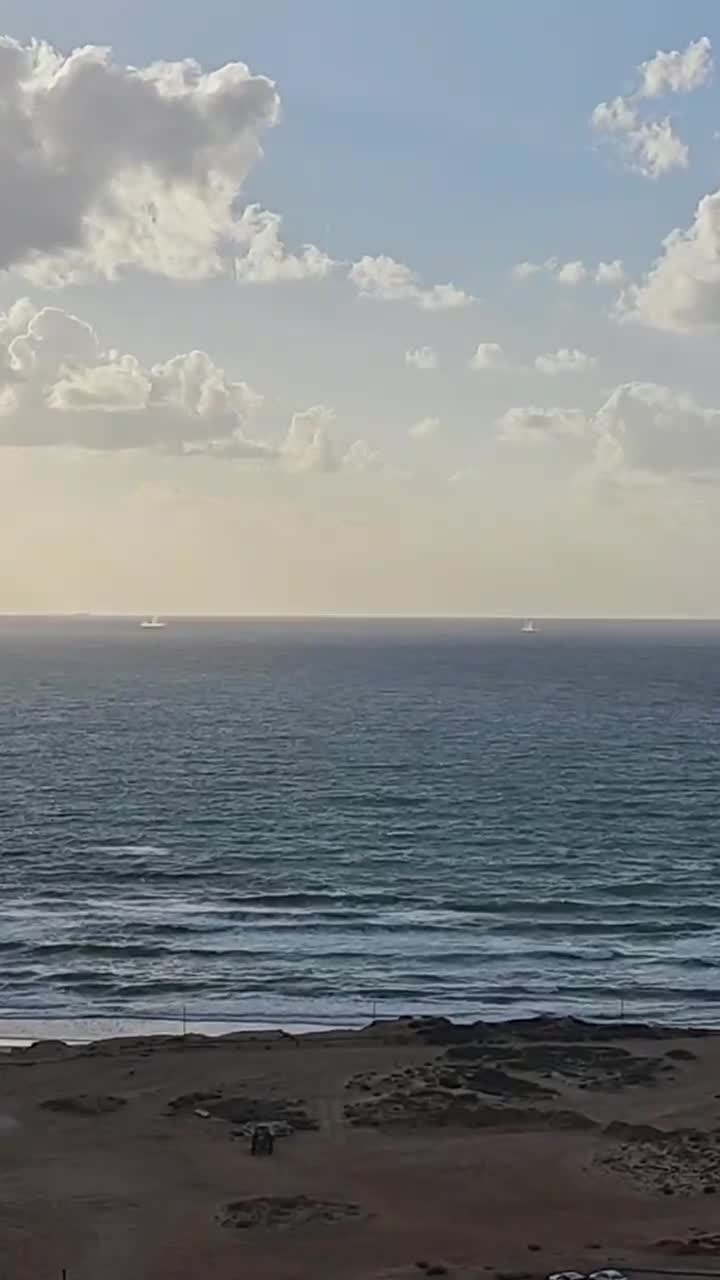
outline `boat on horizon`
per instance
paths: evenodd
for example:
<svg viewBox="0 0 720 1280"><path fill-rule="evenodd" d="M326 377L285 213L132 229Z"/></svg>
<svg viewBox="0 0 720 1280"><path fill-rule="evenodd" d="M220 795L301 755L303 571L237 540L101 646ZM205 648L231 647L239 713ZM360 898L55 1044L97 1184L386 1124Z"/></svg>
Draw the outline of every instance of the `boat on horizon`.
<svg viewBox="0 0 720 1280"><path fill-rule="evenodd" d="M140 624L142 629L153 629L151 630L163 629L166 627L166 623L157 616L153 616L145 619Z"/></svg>
<svg viewBox="0 0 720 1280"><path fill-rule="evenodd" d="M527 634L528 633L536 633L536 628L534 623L530 618L524 621L522 628L522 632Z"/></svg>

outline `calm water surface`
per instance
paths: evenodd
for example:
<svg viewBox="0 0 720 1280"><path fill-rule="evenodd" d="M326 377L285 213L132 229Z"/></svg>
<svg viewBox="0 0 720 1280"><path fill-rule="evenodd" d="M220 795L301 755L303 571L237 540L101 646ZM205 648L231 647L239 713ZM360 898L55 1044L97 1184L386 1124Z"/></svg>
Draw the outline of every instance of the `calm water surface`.
<svg viewBox="0 0 720 1280"><path fill-rule="evenodd" d="M548 1010L614 1015L618 1008L651 1017L720 1024L720 627L545 623L533 637L521 634L518 623L174 622L161 632L142 632L135 621L0 621L0 1014L133 1018L164 1015L238 1020L335 1021L409 1010L497 1016Z"/></svg>

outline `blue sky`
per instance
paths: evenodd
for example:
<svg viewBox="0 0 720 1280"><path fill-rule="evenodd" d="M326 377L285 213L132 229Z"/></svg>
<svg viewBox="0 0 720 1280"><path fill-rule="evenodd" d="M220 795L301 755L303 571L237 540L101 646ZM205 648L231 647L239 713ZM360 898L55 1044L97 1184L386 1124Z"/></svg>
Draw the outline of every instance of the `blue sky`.
<svg viewBox="0 0 720 1280"><path fill-rule="evenodd" d="M17 353L6 402L33 427L37 414L60 406L68 441L19 439L13 416L6 451L17 529L30 528L41 505L66 549L68 591L32 557L27 566L28 600L43 607L355 612L406 612L707 613L701 572L716 554L715 345L720 303L716 297L711 203L703 225L693 223L698 202L716 191L720 154L717 82L707 67L691 86L643 97L639 67L660 51L686 51L702 37L720 49L720 14L714 4L656 0L489 4L474 0L268 0L263 6L208 0L200 7L101 0L2 0L0 28L20 43L44 39L64 53L83 45L109 45L117 68L194 58L206 72L238 60L276 82L282 105L278 126L258 132L264 155L239 176L233 216L251 202L282 216L283 253L298 254L307 242L337 261L325 274L245 286L215 266L189 273L130 257L69 271L60 290L27 264L44 259L37 245L5 262L0 309L28 294L37 314L49 307L80 319L97 333L97 367L79 372L68 356L53 369L58 384L31 385L16 409ZM199 347L229 382L246 382L265 399L242 423L244 458L192 445L192 462L153 449L88 446L91 411L108 415L96 429L104 441L128 427L152 368ZM632 169L625 135L591 126L593 109L620 96L642 126L657 130L668 115L679 151L653 176ZM426 291L450 282L465 295L458 306L357 295L346 272L366 256L407 265ZM185 559L156 575L122 533L131 518L151 541L160 522L182 531ZM82 550L85 518L124 566L116 600ZM109 187L82 210L76 240L57 238L58 254L77 253L80 237L118 193ZM241 592L234 578L236 541L259 548ZM34 353L48 351L48 319L35 326L22 314ZM599 263L623 263L613 287L593 283ZM689 252L662 248L674 228L691 235ZM557 281L566 263L583 266L578 287ZM419 371L411 353L427 346L436 367ZM17 607L14 580L3 604L0 576L0 609ZM513 279L512 267L533 263L536 275ZM218 567L211 587L202 578L208 560Z"/></svg>

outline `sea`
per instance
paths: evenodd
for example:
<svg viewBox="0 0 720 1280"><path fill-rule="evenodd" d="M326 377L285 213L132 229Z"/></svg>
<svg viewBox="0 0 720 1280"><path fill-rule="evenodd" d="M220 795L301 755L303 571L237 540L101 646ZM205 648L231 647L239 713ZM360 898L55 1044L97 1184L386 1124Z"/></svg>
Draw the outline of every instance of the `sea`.
<svg viewBox="0 0 720 1280"><path fill-rule="evenodd" d="M154 1029L361 1025L373 1018L418 1013L500 1019L549 1013L720 1026L720 624L537 621L535 634L507 621L220 620L172 619L164 629L142 630L137 619L80 618L0 620L0 1031L10 1036Z"/></svg>

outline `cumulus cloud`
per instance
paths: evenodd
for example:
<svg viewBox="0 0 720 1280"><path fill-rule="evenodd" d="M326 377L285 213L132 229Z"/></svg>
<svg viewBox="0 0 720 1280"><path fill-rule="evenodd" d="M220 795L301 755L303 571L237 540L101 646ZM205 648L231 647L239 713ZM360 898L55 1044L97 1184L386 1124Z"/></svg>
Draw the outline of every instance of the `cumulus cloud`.
<svg viewBox="0 0 720 1280"><path fill-rule="evenodd" d="M474 370L481 371L500 369L508 367L509 363L501 344L494 342L480 342L469 362L469 367Z"/></svg>
<svg viewBox="0 0 720 1280"><path fill-rule="evenodd" d="M594 109L591 120L594 130L607 138L614 138L620 147L622 157L630 170L648 178L657 178L677 168L688 168L689 148L674 131L669 117L656 121L643 122L637 112L621 97L607 103L601 103Z"/></svg>
<svg viewBox="0 0 720 1280"><path fill-rule="evenodd" d="M621 286L624 282L625 278L625 273L622 261L618 258L610 262L600 262L595 270L594 277L596 283L617 287Z"/></svg>
<svg viewBox="0 0 720 1280"><path fill-rule="evenodd" d="M535 367L539 372L551 376L556 376L563 373L584 372L594 367L597 362L596 357L591 356L579 349L560 348L556 352L539 355L535 360Z"/></svg>
<svg viewBox="0 0 720 1280"><path fill-rule="evenodd" d="M235 245L238 230L235 206L239 190L260 153L259 137L278 120L279 99L273 82L236 62L206 73L195 61L153 63L139 69L116 64L109 49L86 45L66 56L44 43L23 44L6 37L0 39L0 98L4 115L0 156L4 196L0 205L0 268L17 267L40 276L93 270L111 278L124 264L171 276L197 278L223 271Z"/></svg>
<svg viewBox="0 0 720 1280"><path fill-rule="evenodd" d="M73 446L97 450L150 449L182 453L186 449L212 448L214 442L225 438L245 447L246 430L263 399L244 382L230 380L205 352L193 351L147 368L132 355L103 350L93 327L74 315L53 306L35 310L25 300L1 318L0 335L0 387L9 405L0 422L0 445L25 446Z"/></svg>
<svg viewBox="0 0 720 1280"><path fill-rule="evenodd" d="M718 325L720 321L720 190L703 197L698 204L692 225L687 230L675 229L663 241L663 250L644 280L627 290L621 302L620 314L654 328L688 332Z"/></svg>
<svg viewBox="0 0 720 1280"><path fill-rule="evenodd" d="M711 78L713 67L711 43L708 37L704 36L689 44L683 53L675 50L666 52L658 51L653 58L641 64L640 68L641 82L639 92L642 97L653 98L668 93L689 93L705 85Z"/></svg>
<svg viewBox="0 0 720 1280"><path fill-rule="evenodd" d="M331 473L344 469L357 472L377 470L383 465L380 453L372 448L366 440L360 439L353 442L346 448L342 446L334 432L335 414L333 410L323 405L317 405L293 415L288 432L279 449L281 461L292 470Z"/></svg>
<svg viewBox="0 0 720 1280"><path fill-rule="evenodd" d="M582 409L522 407L509 409L497 422L497 431L501 441L518 445L556 444L573 442L575 453L579 444L585 451L587 474L622 485L638 483L660 483L673 478L688 483L720 483L720 409L701 405L690 395L655 383L629 382L617 386L595 412L587 413Z"/></svg>
<svg viewBox="0 0 720 1280"><path fill-rule="evenodd" d="M22 44L0 37L0 99L3 104L3 139L0 145L4 195L0 207L0 268L15 268L34 283L49 286L80 282L98 275L113 280L125 267L190 280L226 273L247 284L325 278L335 264L312 244L293 254L281 240L279 215L250 204L239 217L236 203L245 178L260 154L260 134L278 121L279 99L273 82L253 74L240 62L205 73L196 62L158 62L139 69L116 64L109 49L88 46L65 56L43 43Z"/></svg>
<svg viewBox="0 0 720 1280"><path fill-rule="evenodd" d="M111 280L131 268L185 281L227 275L248 286L325 278L337 264L312 243L293 251L282 241L280 216L253 204L242 210L241 194L246 179L261 153L261 135L278 122L280 102L274 82L237 61L206 72L196 61L154 62L140 68L118 64L110 49L89 45L65 54L42 42L23 43L0 36L1 170L4 190L0 204L0 269L12 269L40 287L58 287L99 277ZM363 296L413 303L424 310L445 310L469 305L474 299L452 284L424 286L412 269L383 256L363 258L351 268L351 279Z"/></svg>
<svg viewBox="0 0 720 1280"><path fill-rule="evenodd" d="M668 115L660 119L646 118L640 111L646 101L668 94L689 93L708 83L713 71L710 41L706 36L688 45L685 51L659 52L638 68L639 84L635 92L626 98L620 96L597 105L591 116L591 126L598 136L616 145L623 160L629 169L648 178L657 178L675 169L688 167L688 146L675 132Z"/></svg>
<svg viewBox="0 0 720 1280"><path fill-rule="evenodd" d="M316 405L293 416L284 445L284 451L290 465L300 470L333 471L338 469L339 461L331 431L335 420L335 412L323 405Z"/></svg>
<svg viewBox="0 0 720 1280"><path fill-rule="evenodd" d="M588 431L588 419L582 411L576 409L544 408L533 406L510 408L498 420L497 426L499 438L503 443L541 445L551 440L565 437L580 438Z"/></svg>
<svg viewBox="0 0 720 1280"><path fill-rule="evenodd" d="M284 437L274 441L259 438L255 420L263 398L243 381L231 380L206 352L194 351L145 367L135 356L104 349L91 325L56 306L37 309L25 298L0 317L0 447L72 447L101 452L144 450L190 457L202 456L221 460L253 459L297 471L372 470L380 465L380 457L363 439L344 446L334 428L334 414L323 405L295 414Z"/></svg>
<svg viewBox="0 0 720 1280"><path fill-rule="evenodd" d="M407 366L415 368L422 371L429 371L437 369L438 365L438 359L436 350L430 346L424 346L406 351L405 356L405 362Z"/></svg>
<svg viewBox="0 0 720 1280"><path fill-rule="evenodd" d="M254 284L264 284L312 279L323 279L328 276L336 264L329 256L311 244L305 245L299 255L288 251L280 236L281 216L262 209L257 205L250 205L244 211L235 228L235 242L241 251L234 259L234 273L237 280Z"/></svg>
<svg viewBox="0 0 720 1280"><path fill-rule="evenodd" d="M556 277L560 284L572 286L585 282L589 276L589 270L581 260L567 262L557 268Z"/></svg>
<svg viewBox="0 0 720 1280"><path fill-rule="evenodd" d="M408 435L413 438L420 439L426 439L438 434L441 429L441 420L437 417L426 417L411 425L408 431Z"/></svg>
<svg viewBox="0 0 720 1280"><path fill-rule="evenodd" d="M587 283L593 283L597 285L619 286L625 281L625 273L622 261L618 259L607 262L602 261L593 266L580 260L563 262L553 256L541 263L526 261L517 264L511 268L511 275L515 280L524 281L542 274L550 276L563 286L572 287Z"/></svg>
<svg viewBox="0 0 720 1280"><path fill-rule="evenodd" d="M425 287L418 276L410 267L384 255L374 257L366 255L352 265L349 272L349 278L361 297L388 302L406 302L428 311L450 310L469 306L475 301L473 297L452 284L443 284Z"/></svg>
<svg viewBox="0 0 720 1280"><path fill-rule="evenodd" d="M606 473L645 473L658 476L675 476L689 481L706 480L720 481L720 409L702 406L691 396L654 383L630 382L616 388L595 416L593 427L596 438L594 453L596 467Z"/></svg>
<svg viewBox="0 0 720 1280"><path fill-rule="evenodd" d="M513 265L511 269L511 274L515 279L520 280L528 279L542 272L544 268L542 264L538 264L525 260Z"/></svg>
<svg viewBox="0 0 720 1280"><path fill-rule="evenodd" d="M358 439L350 445L348 449L341 455L340 465L347 470L358 472L376 471L381 469L383 465L382 453L374 449L365 439Z"/></svg>

